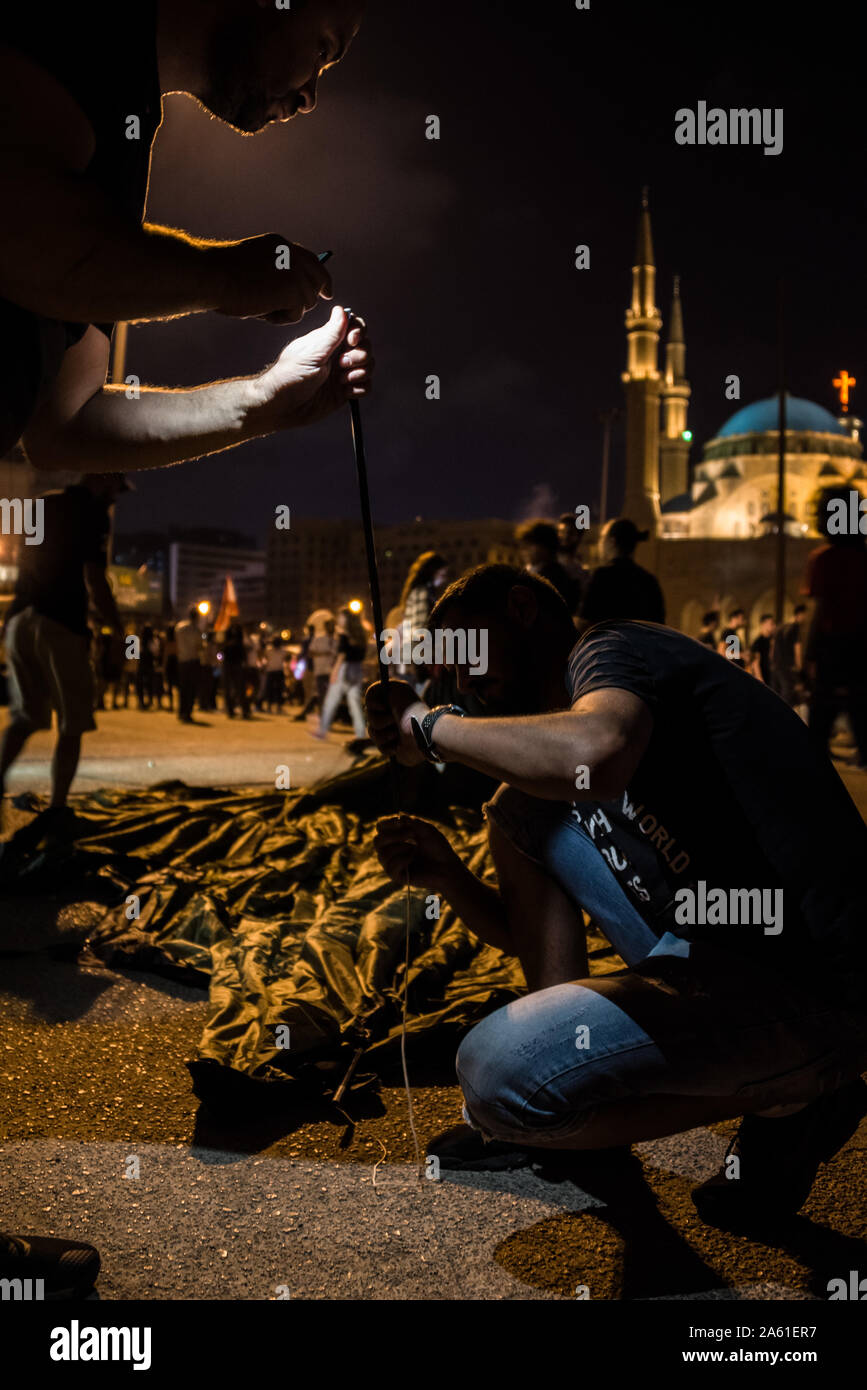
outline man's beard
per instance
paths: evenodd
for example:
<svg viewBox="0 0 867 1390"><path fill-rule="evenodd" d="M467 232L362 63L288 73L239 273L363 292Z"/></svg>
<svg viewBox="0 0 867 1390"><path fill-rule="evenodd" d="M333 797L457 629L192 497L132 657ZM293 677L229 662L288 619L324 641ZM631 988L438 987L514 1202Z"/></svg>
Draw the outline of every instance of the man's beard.
<svg viewBox="0 0 867 1390"><path fill-rule="evenodd" d="M496 664L501 665L504 673L496 682L492 681L492 688L486 689L486 675L478 676L477 697L485 713L493 717L505 717L537 714L543 711L545 686L543 653L534 651L534 646L523 629L515 624L506 622L502 644L497 644L499 653ZM487 626L487 618L481 616L476 619L466 619L467 625L483 629ZM471 678L468 689L472 692L475 682Z"/></svg>
<svg viewBox="0 0 867 1390"><path fill-rule="evenodd" d="M503 684L502 690L479 698L485 714L495 717L514 717L542 713L543 704L540 686L534 674L530 672L520 672Z"/></svg>
<svg viewBox="0 0 867 1390"><path fill-rule="evenodd" d="M207 55L207 89L198 94L200 100L213 114L242 133L253 134L264 128L271 119L266 113L271 101L262 90L254 58L260 42L256 25L246 19L226 21L212 32Z"/></svg>

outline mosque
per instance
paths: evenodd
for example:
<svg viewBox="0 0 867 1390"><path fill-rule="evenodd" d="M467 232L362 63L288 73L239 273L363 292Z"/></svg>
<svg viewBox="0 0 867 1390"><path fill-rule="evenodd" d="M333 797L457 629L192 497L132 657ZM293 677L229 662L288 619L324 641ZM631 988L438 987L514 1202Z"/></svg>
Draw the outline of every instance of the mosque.
<svg viewBox="0 0 867 1390"><path fill-rule="evenodd" d="M655 302L655 265L646 189L640 214L630 305L626 312L627 366L622 375L626 399L626 482L622 512L651 533L651 540L640 548L637 559L657 574L666 596L669 624L696 633L704 610L743 606L751 633L762 612L774 612L779 432L779 396L773 396L736 409L704 447L700 462L691 467L688 416L691 387L686 375L686 350L679 282L675 277L663 368L658 360L662 319ZM862 459L861 421L848 412L849 390L856 382L843 370L833 383L840 393L841 414L837 417L816 403L785 394L785 530L787 538L787 617L800 597L806 558L819 542L815 522L817 500L822 488L840 485L867 492L867 467ZM727 378L726 395L737 400L738 379Z"/></svg>

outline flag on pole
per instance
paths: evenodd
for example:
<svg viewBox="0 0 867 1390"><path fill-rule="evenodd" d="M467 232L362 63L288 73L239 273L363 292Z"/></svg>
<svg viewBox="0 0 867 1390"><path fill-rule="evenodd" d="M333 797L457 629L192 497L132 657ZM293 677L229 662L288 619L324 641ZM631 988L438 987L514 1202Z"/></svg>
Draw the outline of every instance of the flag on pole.
<svg viewBox="0 0 867 1390"><path fill-rule="evenodd" d="M226 631L232 620L240 617L240 611L232 578L227 575L225 579L223 591L218 615L214 625L214 631L219 632Z"/></svg>

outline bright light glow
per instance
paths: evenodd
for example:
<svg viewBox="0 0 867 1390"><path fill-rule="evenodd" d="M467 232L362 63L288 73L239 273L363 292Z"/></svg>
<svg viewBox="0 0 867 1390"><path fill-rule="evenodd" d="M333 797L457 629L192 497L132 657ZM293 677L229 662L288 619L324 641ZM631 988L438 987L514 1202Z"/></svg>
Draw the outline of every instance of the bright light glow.
<svg viewBox="0 0 867 1390"><path fill-rule="evenodd" d="M348 605L350 611L354 613L361 613L363 606L362 601L354 598Z"/></svg>
<svg viewBox="0 0 867 1390"><path fill-rule="evenodd" d="M682 439L688 442L692 440L693 436L691 431L687 429L682 431Z"/></svg>
<svg viewBox="0 0 867 1390"><path fill-rule="evenodd" d="M850 376L847 371L841 370L839 376L833 379L832 385L838 390L843 413L848 413L849 388L857 385L856 378Z"/></svg>
<svg viewBox="0 0 867 1390"><path fill-rule="evenodd" d="M211 609L210 601L204 600L197 604L197 610L201 616L207 616Z"/></svg>

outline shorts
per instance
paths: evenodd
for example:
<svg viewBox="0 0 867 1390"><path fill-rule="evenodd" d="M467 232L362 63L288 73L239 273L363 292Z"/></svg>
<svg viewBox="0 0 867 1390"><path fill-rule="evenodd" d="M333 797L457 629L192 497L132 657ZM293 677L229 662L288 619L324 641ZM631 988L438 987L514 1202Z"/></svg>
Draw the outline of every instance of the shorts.
<svg viewBox="0 0 867 1390"><path fill-rule="evenodd" d="M29 607L13 617L7 625L5 641L10 681L10 720L25 722L34 730L51 728L53 710L57 712L58 732L63 735L75 736L96 729L93 715L94 685L89 653L89 637L77 633Z"/></svg>

